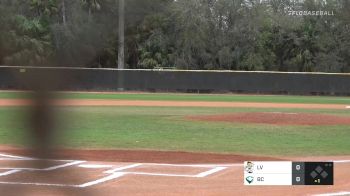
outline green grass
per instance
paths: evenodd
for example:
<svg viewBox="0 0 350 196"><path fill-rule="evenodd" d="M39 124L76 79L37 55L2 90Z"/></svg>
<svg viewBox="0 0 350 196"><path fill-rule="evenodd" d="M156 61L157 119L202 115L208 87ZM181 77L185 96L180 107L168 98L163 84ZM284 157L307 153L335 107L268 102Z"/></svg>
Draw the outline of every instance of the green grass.
<svg viewBox="0 0 350 196"><path fill-rule="evenodd" d="M104 99L127 100L153 100L176 101L213 101L236 102L256 102L285 103L303 103L326 104L350 104L350 97L342 97L320 96L291 96L269 95L238 95L228 94L224 95L210 94L184 94L154 93L132 94L111 94L79 93L60 93L59 97L63 98L76 99ZM28 93L14 92L0 92L0 98L26 98L31 96Z"/></svg>
<svg viewBox="0 0 350 196"><path fill-rule="evenodd" d="M294 155L298 156L311 155L350 155L350 131L348 126L288 126L254 125L231 123L197 122L187 120L183 117L188 115L215 114L241 112L275 111L294 112L305 112L305 110L295 109L249 109L223 108L144 107L64 107L60 111L62 121L58 129L57 144L65 147L78 148L128 149L168 150L173 151L207 152L264 155ZM27 115L24 108L7 108L0 108L0 144L8 144L23 145L23 141L29 141L28 128L22 119ZM350 116L349 112L345 110L307 110L311 112Z"/></svg>

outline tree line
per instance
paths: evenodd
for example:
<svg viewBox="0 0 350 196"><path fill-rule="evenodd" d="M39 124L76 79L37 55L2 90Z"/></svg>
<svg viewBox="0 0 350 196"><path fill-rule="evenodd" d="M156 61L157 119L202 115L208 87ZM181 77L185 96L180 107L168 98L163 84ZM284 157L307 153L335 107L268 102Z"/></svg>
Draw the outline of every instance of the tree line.
<svg viewBox="0 0 350 196"><path fill-rule="evenodd" d="M346 0L125 0L125 68L134 69L151 69L159 67L167 67L177 69L235 70L260 71L335 72L350 72L350 1ZM118 60L118 0L0 0L0 65L21 66L72 66L102 68L116 68ZM332 11L335 15L321 16L310 15L300 16L290 15L290 10L299 11Z"/></svg>

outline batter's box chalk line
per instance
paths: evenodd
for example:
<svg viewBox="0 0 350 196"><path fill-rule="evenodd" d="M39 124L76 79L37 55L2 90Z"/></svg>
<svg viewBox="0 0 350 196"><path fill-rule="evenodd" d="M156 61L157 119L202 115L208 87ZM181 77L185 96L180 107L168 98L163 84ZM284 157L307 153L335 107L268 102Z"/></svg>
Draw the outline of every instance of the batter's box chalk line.
<svg viewBox="0 0 350 196"><path fill-rule="evenodd" d="M350 191L348 192L344 191L342 192L331 193L327 193L312 195L315 196L349 196L350 195Z"/></svg>
<svg viewBox="0 0 350 196"><path fill-rule="evenodd" d="M18 156L11 155L0 153L0 160L33 160L33 159L28 157Z"/></svg>
<svg viewBox="0 0 350 196"><path fill-rule="evenodd" d="M66 163L60 164L45 168L28 168L24 167L22 168L4 167L0 167L0 170L12 170L29 171L51 171L55 170L72 166L80 164L85 162L87 161L80 161L58 160L44 160L47 161L68 162ZM39 159L29 159L32 160L41 160ZM25 160L18 160L21 161L27 161ZM17 159L16 161L18 161Z"/></svg>
<svg viewBox="0 0 350 196"><path fill-rule="evenodd" d="M31 168L0 168L0 170L7 170L7 171L0 173L0 177L4 176L8 176L22 171L41 171L46 172L74 166L87 169L102 169L109 168L109 170L102 172L109 175L104 177L78 185L62 184L45 183L27 182L0 182L0 184L15 185L23 185L42 186L65 187L85 188L89 187L110 181L128 175L141 175L154 176L177 177L202 178L209 176L226 169L230 166L242 166L242 164L235 164L222 166L218 165L192 165L170 164L148 163L137 163L114 168L112 168L116 166L111 165L93 164L89 164L85 161L71 160L51 160L49 161L68 162L61 164L43 169ZM152 166L158 168L162 166L175 167L181 167L204 168L208 170L194 175L178 174L157 173L147 172L129 172L125 170L139 167L142 166ZM39 159L16 156L4 154L0 154L0 157L6 158L6 160L23 160L21 161L30 160L41 160Z"/></svg>

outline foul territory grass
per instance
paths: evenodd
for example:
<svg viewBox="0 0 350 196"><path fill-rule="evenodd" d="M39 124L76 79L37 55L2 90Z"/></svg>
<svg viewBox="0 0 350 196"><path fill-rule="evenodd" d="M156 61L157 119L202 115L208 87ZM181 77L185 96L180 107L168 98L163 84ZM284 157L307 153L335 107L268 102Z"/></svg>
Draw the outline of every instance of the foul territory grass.
<svg viewBox="0 0 350 196"><path fill-rule="evenodd" d="M64 107L59 110L60 122L55 135L57 145L72 148L126 149L137 149L183 151L201 152L227 153L261 155L294 155L298 156L309 155L339 155L350 154L350 132L348 126L287 126L253 125L230 123L196 122L185 119L187 115L217 114L224 113L264 111L300 112L304 110L292 109L257 109L211 108L131 107ZM22 145L27 144L31 137L28 133L29 128L25 120L28 111L23 108L12 108L2 107L0 111L0 144ZM307 110L311 112L350 116L347 111L339 110Z"/></svg>
<svg viewBox="0 0 350 196"><path fill-rule="evenodd" d="M250 102L273 103L302 103L325 104L350 104L350 97L318 96L294 96L272 95L247 95L225 94L183 94L161 93L95 93L57 93L56 96L60 98L69 99L103 99L126 100L137 100L160 101L211 101L234 102ZM30 93L26 92L0 92L0 98L13 99L26 98L30 97Z"/></svg>

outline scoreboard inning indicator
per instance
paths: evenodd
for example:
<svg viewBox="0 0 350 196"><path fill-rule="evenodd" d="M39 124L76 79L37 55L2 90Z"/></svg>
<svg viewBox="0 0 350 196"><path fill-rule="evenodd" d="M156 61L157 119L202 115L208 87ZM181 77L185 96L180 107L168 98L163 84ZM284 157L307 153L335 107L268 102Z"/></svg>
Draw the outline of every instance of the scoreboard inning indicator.
<svg viewBox="0 0 350 196"><path fill-rule="evenodd" d="M244 162L244 184L248 186L271 185L334 185L334 162L288 162L284 161L278 162L251 161L250 161Z"/></svg>

